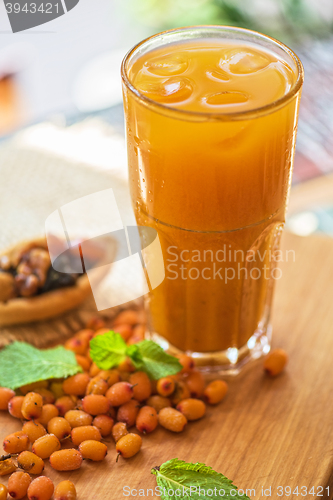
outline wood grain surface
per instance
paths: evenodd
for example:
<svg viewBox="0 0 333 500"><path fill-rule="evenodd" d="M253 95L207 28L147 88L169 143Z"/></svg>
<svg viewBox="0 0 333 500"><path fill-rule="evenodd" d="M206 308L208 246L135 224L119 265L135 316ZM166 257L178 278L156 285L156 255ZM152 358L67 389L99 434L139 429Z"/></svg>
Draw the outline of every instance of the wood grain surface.
<svg viewBox="0 0 333 500"><path fill-rule="evenodd" d="M316 237L303 238L286 233L283 239L283 249L294 249L296 261L282 262L281 267L283 275L277 284L274 304L273 327L273 346L285 348L291 357L286 371L274 380L264 376L261 359L249 366L238 376L230 380L230 391L225 400L216 407L209 407L205 419L189 424L184 433L177 435L161 429L143 438L143 448L137 456L128 460L121 459L116 463L115 445L110 439L108 456L104 463L97 464L85 462L80 470L69 473L56 473L46 463L46 472L56 483L64 479L70 479L76 484L79 500L125 499L123 488L139 489L155 488L155 478L150 473L151 468L175 457L188 461L200 461L227 475L239 488L256 490L248 493L251 499L263 498L316 498L320 490L316 487L330 487L330 495L324 490L320 498L332 498L333 492L333 397L332 357L333 349L333 273L332 262L333 240ZM21 427L19 422L0 411L1 438ZM299 488L299 493L278 495L278 486ZM315 494L301 495L301 487L315 487ZM262 487L266 490L271 487L271 493L262 494ZM8 478L0 478L5 485Z"/></svg>

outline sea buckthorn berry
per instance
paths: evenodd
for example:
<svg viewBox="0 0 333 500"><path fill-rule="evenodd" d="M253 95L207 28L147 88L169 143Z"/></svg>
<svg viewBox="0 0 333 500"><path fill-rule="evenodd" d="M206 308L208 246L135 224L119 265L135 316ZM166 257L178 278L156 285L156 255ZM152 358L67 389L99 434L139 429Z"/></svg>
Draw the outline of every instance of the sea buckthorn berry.
<svg viewBox="0 0 333 500"><path fill-rule="evenodd" d="M53 393L49 390L45 388L36 388L34 392L42 396L43 400L43 404L53 404L55 401L55 397Z"/></svg>
<svg viewBox="0 0 333 500"><path fill-rule="evenodd" d="M112 435L115 442L116 442L124 436L128 434L128 431L125 423L119 422L118 422L113 426L112 431Z"/></svg>
<svg viewBox="0 0 333 500"><path fill-rule="evenodd" d="M8 492L11 497L19 500L25 497L27 493L28 488L31 482L31 478L28 473L23 472L19 471L14 473L9 477L8 484Z"/></svg>
<svg viewBox="0 0 333 500"><path fill-rule="evenodd" d="M19 468L34 475L38 475L41 474L44 468L44 463L42 459L35 454L29 451L23 451L18 457L17 461L18 463Z"/></svg>
<svg viewBox="0 0 333 500"><path fill-rule="evenodd" d="M118 440L116 444L116 449L118 456L120 455L124 458L130 458L137 454L141 448L142 444L142 438L138 435L133 433L129 433Z"/></svg>
<svg viewBox="0 0 333 500"><path fill-rule="evenodd" d="M118 382L111 386L107 391L106 396L112 406L120 406L124 404L130 400L133 396L133 389L131 384L127 382Z"/></svg>
<svg viewBox="0 0 333 500"><path fill-rule="evenodd" d="M133 328L133 334L131 338L136 338L137 340L137 342L139 342L144 339L146 329L145 325L139 324Z"/></svg>
<svg viewBox="0 0 333 500"><path fill-rule="evenodd" d="M74 445L74 446L78 446L84 441L88 440L101 441L101 434L98 428L94 426L80 426L82 427L77 427L71 430L71 439ZM85 458L84 455L83 458Z"/></svg>
<svg viewBox="0 0 333 500"><path fill-rule="evenodd" d="M288 360L288 356L286 352L282 349L274 349L267 355L264 361L264 369L269 375L273 377L279 375L283 370L286 365Z"/></svg>
<svg viewBox="0 0 333 500"><path fill-rule="evenodd" d="M114 330L117 334L118 332L126 343L131 336L132 336L133 332L132 326L128 324L119 324L114 327Z"/></svg>
<svg viewBox="0 0 333 500"><path fill-rule="evenodd" d="M130 346L137 343L141 341L142 339L135 335L131 335L127 341L127 345Z"/></svg>
<svg viewBox="0 0 333 500"><path fill-rule="evenodd" d="M117 325L124 324L124 323L133 326L139 323L140 322L140 318L138 312L133 310L128 309L121 312L117 315L113 323L114 329L115 329Z"/></svg>
<svg viewBox="0 0 333 500"><path fill-rule="evenodd" d="M94 461L102 461L106 457L107 453L107 447L105 444L95 440L84 440L79 446L79 451L81 452L83 459L88 459Z"/></svg>
<svg viewBox="0 0 333 500"><path fill-rule="evenodd" d="M22 405L21 410L23 415L25 419L30 420L36 419L40 417L42 413L43 399L41 395L36 393L30 392L25 395Z"/></svg>
<svg viewBox="0 0 333 500"><path fill-rule="evenodd" d="M93 362L90 368L89 373L90 377L94 377L101 371L99 367Z"/></svg>
<svg viewBox="0 0 333 500"><path fill-rule="evenodd" d="M110 405L109 413L108 411L108 416L109 416L115 420L116 420L116 408L115 408L111 406Z"/></svg>
<svg viewBox="0 0 333 500"><path fill-rule="evenodd" d="M57 485L57 486L54 492L54 500L76 500L77 497L75 485L70 481L66 480L61 482Z"/></svg>
<svg viewBox="0 0 333 500"><path fill-rule="evenodd" d="M130 359L131 358L126 357L118 366L118 370L121 372L135 372L135 368Z"/></svg>
<svg viewBox="0 0 333 500"><path fill-rule="evenodd" d="M24 396L13 396L15 397L11 398L8 404L8 410L11 416L12 416L19 419L24 419L23 415L21 410L24 398Z"/></svg>
<svg viewBox="0 0 333 500"><path fill-rule="evenodd" d="M48 388L49 382L46 380L42 381L40 381L28 384L20 387L20 389L21 393L25 395L30 392L35 392L33 391L37 388Z"/></svg>
<svg viewBox="0 0 333 500"><path fill-rule="evenodd" d="M95 332L94 329L88 328L87 328L77 332L74 336L74 338L78 338L86 341L89 343L90 341L93 337Z"/></svg>
<svg viewBox="0 0 333 500"><path fill-rule="evenodd" d="M145 434L151 432L155 430L158 424L158 418L156 410L150 406L145 406L140 409L136 421L136 428L141 432Z"/></svg>
<svg viewBox="0 0 333 500"><path fill-rule="evenodd" d="M74 352L75 354L84 355L87 350L89 346L89 342L87 339L75 337L73 337L66 341L64 345L65 348Z"/></svg>
<svg viewBox="0 0 333 500"><path fill-rule="evenodd" d="M86 391L86 395L94 394L97 395L102 395L104 396L109 387L107 381L97 375L97 376L91 379L87 387Z"/></svg>
<svg viewBox="0 0 333 500"><path fill-rule="evenodd" d="M54 485L51 479L45 476L41 476L33 480L30 485L27 493L29 500L50 500L53 494L54 490Z"/></svg>
<svg viewBox="0 0 333 500"><path fill-rule="evenodd" d="M99 430L102 437L106 437L110 435L114 424L114 419L109 416L110 415L106 415L102 414L104 415L97 415L94 419L92 423L95 427Z"/></svg>
<svg viewBox="0 0 333 500"><path fill-rule="evenodd" d="M53 381L52 383L51 381L50 389L54 395L56 399L58 399L65 395L64 394L62 387L63 383L63 381Z"/></svg>
<svg viewBox="0 0 333 500"><path fill-rule="evenodd" d="M0 500L7 500L7 489L5 485L1 484L0 485Z"/></svg>
<svg viewBox="0 0 333 500"><path fill-rule="evenodd" d="M0 410L8 410L8 405L10 400L14 397L15 397L15 393L13 390L6 388L0 387Z"/></svg>
<svg viewBox="0 0 333 500"><path fill-rule="evenodd" d="M3 448L6 453L13 454L21 453L23 451L27 450L29 447L29 440L28 436L25 432L21 431L12 434L6 437L3 443Z"/></svg>
<svg viewBox="0 0 333 500"><path fill-rule="evenodd" d="M53 417L49 422L47 426L47 429L50 434L53 434L61 441L69 437L71 432L71 426L69 422L63 417Z"/></svg>
<svg viewBox="0 0 333 500"><path fill-rule="evenodd" d="M81 410L70 410L65 414L65 418L69 423L71 427L72 428L91 425L93 418L91 415Z"/></svg>
<svg viewBox="0 0 333 500"><path fill-rule="evenodd" d="M104 380L108 383L108 387L110 387L116 383L121 381L121 378L120 373L117 369L114 369L110 370L102 370L98 373L97 378L100 378Z"/></svg>
<svg viewBox="0 0 333 500"><path fill-rule="evenodd" d="M41 415L36 421L43 425L46 428L48 424L51 419L55 417L59 416L59 412L55 405L51 404L47 404L43 406Z"/></svg>
<svg viewBox="0 0 333 500"><path fill-rule="evenodd" d="M136 421L137 416L139 412L140 407L140 403L136 400L132 399L118 408L117 415L117 421L125 423L128 428L134 426Z"/></svg>
<svg viewBox="0 0 333 500"><path fill-rule="evenodd" d="M175 381L170 377L163 377L157 381L157 391L159 395L166 397L172 394L174 391L176 387Z"/></svg>
<svg viewBox="0 0 333 500"><path fill-rule="evenodd" d="M151 384L151 393L152 395L156 395L158 394L157 389L157 384L158 380L150 380Z"/></svg>
<svg viewBox="0 0 333 500"><path fill-rule="evenodd" d="M87 321L86 326L87 329L91 329L95 331L106 326L105 322L102 318L98 317L94 317Z"/></svg>
<svg viewBox="0 0 333 500"><path fill-rule="evenodd" d="M183 368L182 367L181 373L188 373L190 372L194 369L195 365L194 361L192 357L186 354L182 354L178 356L178 359L181 364Z"/></svg>
<svg viewBox="0 0 333 500"><path fill-rule="evenodd" d="M79 373L66 379L63 383L63 389L66 394L70 395L81 396L85 395L86 389L90 379L89 375L86 373Z"/></svg>
<svg viewBox="0 0 333 500"><path fill-rule="evenodd" d="M41 437L35 441L32 447L32 452L41 458L46 459L50 457L50 455L56 451L60 450L61 446L59 439L53 434L48 434Z"/></svg>
<svg viewBox="0 0 333 500"><path fill-rule="evenodd" d="M131 372L127 371L122 371L120 372L121 374L121 381L129 382L131 374Z"/></svg>
<svg viewBox="0 0 333 500"><path fill-rule="evenodd" d="M133 398L141 402L149 398L151 394L151 385L149 377L146 373L141 371L138 371L130 375L129 383L133 386Z"/></svg>
<svg viewBox="0 0 333 500"><path fill-rule="evenodd" d="M203 376L201 372L199 371L194 370L187 374L186 373L184 380L190 392L191 397L194 398L201 398L203 395L205 387L205 381Z"/></svg>
<svg viewBox="0 0 333 500"><path fill-rule="evenodd" d="M181 401L177 406L177 410L181 412L186 418L189 421L197 420L203 417L206 411L206 406L204 402L198 399L190 398Z"/></svg>
<svg viewBox="0 0 333 500"><path fill-rule="evenodd" d="M85 412L95 416L99 414L107 414L110 407L110 401L103 395L92 394L84 397L82 401L82 407Z"/></svg>
<svg viewBox="0 0 333 500"><path fill-rule="evenodd" d="M82 355L76 354L76 360L77 362L81 367L84 371L89 372L91 364L92 364L91 360L87 357Z"/></svg>
<svg viewBox="0 0 333 500"><path fill-rule="evenodd" d="M59 412L59 416L64 416L68 411L73 410L74 410L77 404L77 397L75 396L71 396L65 395L67 396L63 396L56 400L55 405Z"/></svg>
<svg viewBox="0 0 333 500"><path fill-rule="evenodd" d="M213 405L219 403L226 395L228 391L228 386L226 382L222 380L217 380L210 382L205 389L204 393L204 397L205 399L208 403Z"/></svg>
<svg viewBox="0 0 333 500"><path fill-rule="evenodd" d="M82 454L78 450L72 449L63 449L65 450L60 450L53 453L50 457L50 464L55 470L60 471L68 471L75 470L80 468L82 463Z"/></svg>
<svg viewBox="0 0 333 500"><path fill-rule="evenodd" d="M160 425L170 431L175 432L182 432L187 424L187 419L182 413L177 410L173 408L163 408L158 415L158 420Z"/></svg>
<svg viewBox="0 0 333 500"><path fill-rule="evenodd" d="M38 439L46 434L46 430L43 425L36 421L29 421L24 423L22 430L28 437L30 442L33 443Z"/></svg>
<svg viewBox="0 0 333 500"><path fill-rule="evenodd" d="M171 402L169 398L158 395L154 395L149 398L146 400L147 405L152 407L156 410L157 414L163 408L167 407L171 407Z"/></svg>
<svg viewBox="0 0 333 500"><path fill-rule="evenodd" d="M101 328L95 331L93 337L98 337L96 336L104 335L104 334L109 332L110 330L110 328L104 327L102 328Z"/></svg>
<svg viewBox="0 0 333 500"><path fill-rule="evenodd" d="M8 459L2 460L0 462L0 476L3 476L8 475L16 471L17 469L17 467L14 462L13 459L9 458Z"/></svg>
<svg viewBox="0 0 333 500"><path fill-rule="evenodd" d="M190 398L190 392L185 382L181 380L179 380L176 384L175 392L173 394L171 398L173 404L176 405L182 400L185 399Z"/></svg>

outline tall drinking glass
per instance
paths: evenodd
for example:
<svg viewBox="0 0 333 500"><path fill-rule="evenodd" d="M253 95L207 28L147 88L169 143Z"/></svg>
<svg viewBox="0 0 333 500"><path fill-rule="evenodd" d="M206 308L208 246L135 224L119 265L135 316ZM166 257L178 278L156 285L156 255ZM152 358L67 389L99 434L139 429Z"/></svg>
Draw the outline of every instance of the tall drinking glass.
<svg viewBox="0 0 333 500"><path fill-rule="evenodd" d="M194 356L198 365L209 371L231 370L236 373L244 362L269 351L271 334L270 315L274 282L281 274L276 263L283 258L278 251L290 189L300 96L303 80L303 68L297 56L285 45L265 35L240 28L217 26L196 26L168 31L151 37L138 44L124 58L122 70L131 197L138 225L151 227L157 231L164 258L165 280L150 292L146 300L149 320L148 336L173 353L186 352ZM148 257L154 263L154 255L148 253Z"/></svg>

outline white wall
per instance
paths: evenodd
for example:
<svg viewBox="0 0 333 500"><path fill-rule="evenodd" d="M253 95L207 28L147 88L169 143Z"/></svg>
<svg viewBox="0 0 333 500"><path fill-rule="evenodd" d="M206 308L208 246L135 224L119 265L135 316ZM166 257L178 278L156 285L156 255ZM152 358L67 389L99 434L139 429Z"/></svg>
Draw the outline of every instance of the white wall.
<svg viewBox="0 0 333 500"><path fill-rule="evenodd" d="M85 64L97 55L113 49L127 49L146 36L146 30L136 22L127 10L127 0L81 0L77 6L65 15L47 24L16 34L12 34L3 1L0 0L0 64L2 55L11 45L16 44L18 52L22 52L24 60L30 53L28 66L22 71L20 79L25 93L25 100L29 110L29 118L35 120L53 112L65 110L70 113L76 111L72 98L72 86L78 72Z"/></svg>

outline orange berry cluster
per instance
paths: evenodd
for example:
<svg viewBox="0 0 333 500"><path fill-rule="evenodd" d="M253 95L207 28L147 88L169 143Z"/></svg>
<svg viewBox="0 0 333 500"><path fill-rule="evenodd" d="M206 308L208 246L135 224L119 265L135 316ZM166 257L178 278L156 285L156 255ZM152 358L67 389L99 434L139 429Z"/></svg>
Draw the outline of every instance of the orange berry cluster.
<svg viewBox="0 0 333 500"><path fill-rule="evenodd" d="M29 474L23 471L15 471L9 478L7 487L1 484L0 485L0 500L6 500L8 495L16 500L19 500L28 497L29 500L50 500L53 496L55 500L76 500L76 489L74 485L71 481L61 481L55 489L52 480L45 476L39 476L33 480Z"/></svg>
<svg viewBox="0 0 333 500"><path fill-rule="evenodd" d="M30 475L41 475L44 469L44 461L48 459L51 467L58 471L72 471L81 467L83 460L103 461L109 449L103 440L111 435L115 442L117 457L129 458L138 453L142 445L140 433L144 435L153 432L159 425L172 432L182 432L189 421L201 419L206 413L206 403L214 405L222 401L228 390L226 382L218 379L206 385L202 373L196 369L192 358L184 354L178 357L183 369L177 375L167 376L155 381L150 379L144 371L136 371L128 358L115 369L101 370L91 361L89 345L91 339L110 330L101 318L92 318L84 329L78 332L65 343L65 347L74 352L83 372L62 380L43 381L21 387L18 393L6 388L0 388L0 410L8 410L12 416L23 421L22 429L6 437L2 444L6 455L0 458L0 475L10 475L7 488L0 484L0 500L7 500L7 491L12 498L19 499L27 495L30 500L48 500L54 495L55 500L76 500L75 486L67 480L58 485L55 491L52 481L43 475L31 481ZM112 325L112 329L120 334L128 344L137 343L143 339L145 328L139 312L128 310L119 314ZM265 369L275 374L284 362L273 356ZM136 427L136 432L128 432L132 427Z"/></svg>

